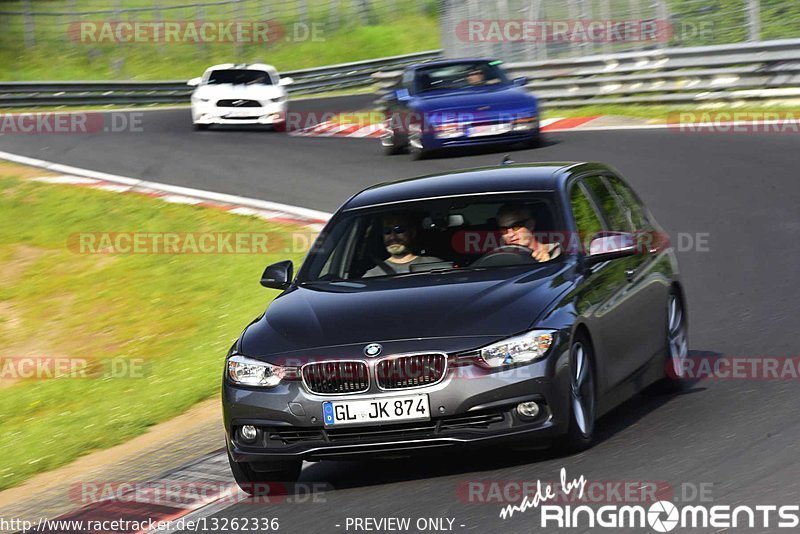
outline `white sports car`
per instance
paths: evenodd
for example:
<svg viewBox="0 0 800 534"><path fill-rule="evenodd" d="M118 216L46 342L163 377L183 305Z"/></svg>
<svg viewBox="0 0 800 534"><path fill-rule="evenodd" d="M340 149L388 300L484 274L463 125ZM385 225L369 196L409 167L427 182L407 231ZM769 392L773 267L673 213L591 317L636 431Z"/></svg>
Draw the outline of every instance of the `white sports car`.
<svg viewBox="0 0 800 534"><path fill-rule="evenodd" d="M264 64L222 64L208 68L202 76L188 81L188 85L196 87L191 96L191 107L193 123L196 129L204 129L213 124L235 124L268 125L279 126L285 123L288 104L288 94L286 87L294 82L292 78L280 78L277 71L273 66Z"/></svg>

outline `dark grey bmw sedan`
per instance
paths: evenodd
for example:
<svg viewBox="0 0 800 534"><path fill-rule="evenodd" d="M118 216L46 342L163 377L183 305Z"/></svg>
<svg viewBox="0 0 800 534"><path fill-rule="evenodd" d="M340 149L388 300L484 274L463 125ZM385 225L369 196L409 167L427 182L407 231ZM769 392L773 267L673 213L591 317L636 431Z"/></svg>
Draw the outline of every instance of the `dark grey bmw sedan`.
<svg viewBox="0 0 800 534"><path fill-rule="evenodd" d="M268 266L260 283L283 291L264 313L248 326L226 356L222 395L228 452L233 474L243 490L253 493L264 482L296 480L304 460L406 455L446 447L467 447L493 443L540 447L555 444L577 451L591 446L596 419L640 390L659 380L679 385L688 351L686 302L670 240L628 184L611 167L593 162L504 165L379 184L355 195L342 206L324 228L295 277L291 261Z"/></svg>

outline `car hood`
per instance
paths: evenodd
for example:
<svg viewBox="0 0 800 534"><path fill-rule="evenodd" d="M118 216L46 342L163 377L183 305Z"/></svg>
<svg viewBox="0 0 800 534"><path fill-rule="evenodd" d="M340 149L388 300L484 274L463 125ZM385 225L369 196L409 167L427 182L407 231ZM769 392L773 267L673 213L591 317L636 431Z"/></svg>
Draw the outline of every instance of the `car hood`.
<svg viewBox="0 0 800 534"><path fill-rule="evenodd" d="M472 272L415 275L358 282L308 284L289 290L274 301L263 316L250 325L242 336L240 350L248 356L263 356L328 347L377 342L462 337L482 337L484 341L509 336L530 328L548 305L567 289L566 265L560 262L552 265L540 266L533 271L511 268Z"/></svg>
<svg viewBox="0 0 800 534"><path fill-rule="evenodd" d="M456 110L471 113L480 113L489 105L494 112L514 112L529 111L536 108L535 98L524 90L515 86L506 86L497 88L468 89L457 91L434 91L420 95L416 99L415 106L418 111L432 113Z"/></svg>
<svg viewBox="0 0 800 534"><path fill-rule="evenodd" d="M274 85L256 85L234 84L221 84L217 85L206 85L198 87L194 93L194 98L202 98L215 100L220 99L235 99L262 100L270 98L275 98L284 95L285 91L283 87Z"/></svg>

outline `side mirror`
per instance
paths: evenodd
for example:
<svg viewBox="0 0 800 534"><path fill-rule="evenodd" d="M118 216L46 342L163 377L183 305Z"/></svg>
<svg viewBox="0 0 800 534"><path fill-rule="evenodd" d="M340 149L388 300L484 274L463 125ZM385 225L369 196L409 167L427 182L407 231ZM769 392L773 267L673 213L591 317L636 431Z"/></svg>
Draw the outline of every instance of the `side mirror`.
<svg viewBox="0 0 800 534"><path fill-rule="evenodd" d="M202 81L202 77L197 77L191 79L187 81L187 85L190 86L194 87L200 85L201 81Z"/></svg>
<svg viewBox="0 0 800 534"><path fill-rule="evenodd" d="M526 77L518 77L513 80L514 85L518 86L519 87L524 87L526 86L528 82L528 78Z"/></svg>
<svg viewBox="0 0 800 534"><path fill-rule="evenodd" d="M281 78L279 81L279 85L282 86L287 86L291 85L295 83L295 80L291 77L284 77L286 78Z"/></svg>
<svg viewBox="0 0 800 534"><path fill-rule="evenodd" d="M397 90L390 90L383 96L383 100L390 103L398 101Z"/></svg>
<svg viewBox="0 0 800 534"><path fill-rule="evenodd" d="M589 251L585 259L585 262L587 266L619 258L632 256L637 253L636 241L633 234L622 232L605 232L594 237L590 244Z"/></svg>
<svg viewBox="0 0 800 534"><path fill-rule="evenodd" d="M290 286L293 275L293 265L292 261L287 260L269 266L265 269L260 282L262 286L269 288L283 290L287 289Z"/></svg>

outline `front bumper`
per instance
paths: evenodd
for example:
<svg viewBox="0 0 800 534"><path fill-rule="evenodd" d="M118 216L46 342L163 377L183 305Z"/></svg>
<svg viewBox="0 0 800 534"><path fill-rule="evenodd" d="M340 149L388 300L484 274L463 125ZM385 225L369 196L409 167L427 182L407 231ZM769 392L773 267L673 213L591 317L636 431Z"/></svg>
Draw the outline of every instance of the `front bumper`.
<svg viewBox="0 0 800 534"><path fill-rule="evenodd" d="M430 387L386 393L365 392L361 395L334 396L309 393L299 382L283 383L271 391L241 388L226 382L223 387L223 408L228 448L235 462L257 462L405 456L453 446L479 446L497 443L521 442L530 447L546 446L556 437L566 432L569 410L569 379L564 353L557 351L540 362L507 370L462 377L452 368L443 382ZM430 421L373 425L323 426L323 401L353 400L359 397L389 397L421 393L428 395L432 417ZM515 411L518 403L533 400L543 408L535 419L525 419ZM255 443L245 443L237 433L242 425L254 425L260 430Z"/></svg>
<svg viewBox="0 0 800 534"><path fill-rule="evenodd" d="M426 149L440 149L473 146L479 146L503 144L512 144L526 142L535 140L540 136L540 131L538 125L530 130L513 131L497 135L473 137L467 136L451 138L441 138L433 133L425 133L423 136L423 144Z"/></svg>
<svg viewBox="0 0 800 534"><path fill-rule="evenodd" d="M287 104L285 102L258 107L227 108L209 104L195 105L192 109L193 120L194 124L243 125L271 125L284 123L286 119Z"/></svg>

